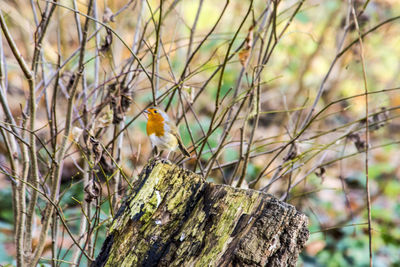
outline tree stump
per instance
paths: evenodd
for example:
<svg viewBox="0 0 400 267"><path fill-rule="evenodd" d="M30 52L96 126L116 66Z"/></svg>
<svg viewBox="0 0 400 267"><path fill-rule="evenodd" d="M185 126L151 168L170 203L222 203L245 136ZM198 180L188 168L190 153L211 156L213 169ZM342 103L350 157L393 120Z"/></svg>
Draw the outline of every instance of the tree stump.
<svg viewBox="0 0 400 267"><path fill-rule="evenodd" d="M258 191L239 189L224 185L218 185L206 182L198 175L174 165L168 164L158 160L153 160L144 168L132 193L123 203L110 226L108 235L96 260L91 266L236 266L295 266L298 256L309 236L307 217L299 212L292 206L278 200L272 196Z"/></svg>

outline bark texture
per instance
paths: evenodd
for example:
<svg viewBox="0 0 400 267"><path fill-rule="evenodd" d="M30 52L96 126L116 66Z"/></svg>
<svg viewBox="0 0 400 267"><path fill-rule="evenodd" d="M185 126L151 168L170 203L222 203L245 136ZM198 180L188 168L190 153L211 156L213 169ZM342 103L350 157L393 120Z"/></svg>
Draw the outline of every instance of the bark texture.
<svg viewBox="0 0 400 267"><path fill-rule="evenodd" d="M125 200L115 217L109 229L109 233L96 260L91 266L242 266L295 266L299 254L308 238L307 217L299 212L291 205L281 202L272 196L253 190L244 190L205 182L200 176L174 165L164 163L158 160L153 160L143 169L133 193Z"/></svg>

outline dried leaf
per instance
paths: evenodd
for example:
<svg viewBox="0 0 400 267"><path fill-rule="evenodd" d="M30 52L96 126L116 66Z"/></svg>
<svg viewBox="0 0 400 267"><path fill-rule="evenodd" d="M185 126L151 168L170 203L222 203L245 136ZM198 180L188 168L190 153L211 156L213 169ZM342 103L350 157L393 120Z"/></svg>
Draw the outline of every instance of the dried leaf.
<svg viewBox="0 0 400 267"><path fill-rule="evenodd" d="M112 34L111 30L107 28L106 31L107 31L107 35L106 36L104 42L101 47L100 50L100 52L107 52L110 48L112 43L113 37L112 39Z"/></svg>
<svg viewBox="0 0 400 267"><path fill-rule="evenodd" d="M186 98L190 104L193 104L194 99L195 95L195 88L188 86L183 86L182 88L182 92L183 92ZM239 56L240 58L240 55Z"/></svg>
<svg viewBox="0 0 400 267"><path fill-rule="evenodd" d="M104 11L103 17L102 19L104 23L107 23L111 21L114 22L114 15L109 7L106 7Z"/></svg>
<svg viewBox="0 0 400 267"><path fill-rule="evenodd" d="M247 34L246 41L246 47L251 48L252 46L254 31L254 25L252 25L249 29L248 36Z"/></svg>
<svg viewBox="0 0 400 267"><path fill-rule="evenodd" d="M297 146L293 143L290 148L287 154L283 159L285 161L289 161L295 159L298 153Z"/></svg>
<svg viewBox="0 0 400 267"><path fill-rule="evenodd" d="M120 97L112 96L111 100L111 104L113 111L113 124L117 124L121 122L124 118L124 112L121 106L120 101Z"/></svg>
<svg viewBox="0 0 400 267"><path fill-rule="evenodd" d="M323 167L321 167L315 171L315 173L317 176L318 177L323 178L326 171L327 170Z"/></svg>
<svg viewBox="0 0 400 267"><path fill-rule="evenodd" d="M113 110L112 110L108 108L108 110L104 112L103 113L101 117L97 119L97 128L105 128L112 124L113 118Z"/></svg>
<svg viewBox="0 0 400 267"><path fill-rule="evenodd" d="M92 179L84 189L85 193L86 191L85 201L90 203L92 201L99 197L101 192L101 188L99 184L96 180Z"/></svg>
<svg viewBox="0 0 400 267"><path fill-rule="evenodd" d="M90 136L88 140L88 149L89 149L93 152L94 156L94 165L97 165L101 159L101 157L103 153L103 149L99 141L92 136Z"/></svg>
<svg viewBox="0 0 400 267"><path fill-rule="evenodd" d="M384 126L386 126L385 125L389 118L389 111L384 107L382 107L380 112L375 114L374 114L372 118L369 118L369 130L372 131L377 130Z"/></svg>
<svg viewBox="0 0 400 267"><path fill-rule="evenodd" d="M76 76L74 72L73 74L71 74L70 78L66 87L68 92L69 92L69 91L72 87L75 81Z"/></svg>
<svg viewBox="0 0 400 267"><path fill-rule="evenodd" d="M365 150L366 148L366 142L362 140L361 139L360 135L357 133L354 133L350 134L346 137L353 141L356 148L358 152L361 152Z"/></svg>
<svg viewBox="0 0 400 267"><path fill-rule="evenodd" d="M83 131L83 129L78 127L73 127L72 132L71 130L70 140L76 142L78 142L81 135Z"/></svg>
<svg viewBox="0 0 400 267"><path fill-rule="evenodd" d="M241 50L238 55L239 56L239 60L242 66L244 67L247 63L250 53L250 49L249 48L245 48Z"/></svg>
<svg viewBox="0 0 400 267"><path fill-rule="evenodd" d="M101 158L99 163L101 166L104 172L109 174L113 173L114 169L112 162L109 156L104 153L103 154Z"/></svg>
<svg viewBox="0 0 400 267"><path fill-rule="evenodd" d="M123 89L122 89L120 102L121 104L122 111L125 112L127 111L129 107L132 102L132 99L130 95L131 94L129 88L127 87Z"/></svg>
<svg viewBox="0 0 400 267"><path fill-rule="evenodd" d="M242 66L245 67L247 64L252 46L254 31L253 32L254 26L253 24L249 29L248 35L247 36L245 42L244 48L239 52L238 57L239 55L239 60Z"/></svg>

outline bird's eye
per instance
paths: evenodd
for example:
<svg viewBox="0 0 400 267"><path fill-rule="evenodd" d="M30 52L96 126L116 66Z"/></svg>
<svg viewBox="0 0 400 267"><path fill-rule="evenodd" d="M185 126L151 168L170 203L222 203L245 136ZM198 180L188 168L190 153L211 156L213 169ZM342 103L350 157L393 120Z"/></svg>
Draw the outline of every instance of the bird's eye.
<svg viewBox="0 0 400 267"><path fill-rule="evenodd" d="M154 110L154 113L158 113L157 110Z"/></svg>

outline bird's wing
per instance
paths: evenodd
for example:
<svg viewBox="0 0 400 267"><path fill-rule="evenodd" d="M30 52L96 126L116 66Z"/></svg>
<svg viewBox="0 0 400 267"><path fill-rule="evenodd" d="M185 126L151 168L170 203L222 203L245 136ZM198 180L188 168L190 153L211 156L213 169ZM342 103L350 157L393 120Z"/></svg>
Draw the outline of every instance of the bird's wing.
<svg viewBox="0 0 400 267"><path fill-rule="evenodd" d="M178 142L178 146L181 151L185 156L190 157L190 154L185 147L182 141L178 132L178 130L176 126L170 123L169 125L171 130L171 132L176 138Z"/></svg>

